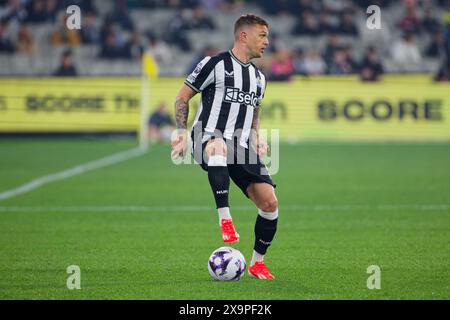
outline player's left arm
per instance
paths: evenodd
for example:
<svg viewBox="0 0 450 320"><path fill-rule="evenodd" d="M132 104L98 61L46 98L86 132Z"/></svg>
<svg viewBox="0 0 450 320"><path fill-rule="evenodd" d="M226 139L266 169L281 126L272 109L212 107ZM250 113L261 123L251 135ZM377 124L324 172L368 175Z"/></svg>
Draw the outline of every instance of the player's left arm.
<svg viewBox="0 0 450 320"><path fill-rule="evenodd" d="M187 124L189 112L189 101L198 93L192 89L192 88L185 84L184 83L176 98L175 107L175 113L177 130L175 136L173 136L172 145L172 158L184 157L186 153L187 149L188 139L187 128Z"/></svg>
<svg viewBox="0 0 450 320"><path fill-rule="evenodd" d="M269 147L267 143L261 139L260 132L260 107L254 109L252 124L252 134L253 140L252 142L259 156L262 157L268 153Z"/></svg>

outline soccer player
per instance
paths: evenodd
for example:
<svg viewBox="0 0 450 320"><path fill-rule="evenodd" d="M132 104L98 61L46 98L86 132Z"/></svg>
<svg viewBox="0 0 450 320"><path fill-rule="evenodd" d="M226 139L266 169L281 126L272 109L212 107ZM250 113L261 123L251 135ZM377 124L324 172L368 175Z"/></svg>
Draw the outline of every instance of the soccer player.
<svg viewBox="0 0 450 320"><path fill-rule="evenodd" d="M266 90L266 80L264 74L250 61L255 58L261 58L269 43L268 39L269 31L267 22L258 16L249 14L241 16L234 24L234 45L232 49L212 57L206 56L188 77L176 97L175 108L178 133L172 144L172 157L185 157L188 145L186 132L189 107L189 102L195 94L201 93L201 102L195 118L191 135L193 157L207 173L217 208L223 241L228 244L239 242L239 235L234 228L229 206L229 194L230 178L259 209L254 229L255 235L254 251L248 271L251 276L261 279L275 279L263 260L276 232L278 217L278 204L274 189L275 187L265 165L260 159L268 150L268 145L259 139L259 123L260 105Z"/></svg>

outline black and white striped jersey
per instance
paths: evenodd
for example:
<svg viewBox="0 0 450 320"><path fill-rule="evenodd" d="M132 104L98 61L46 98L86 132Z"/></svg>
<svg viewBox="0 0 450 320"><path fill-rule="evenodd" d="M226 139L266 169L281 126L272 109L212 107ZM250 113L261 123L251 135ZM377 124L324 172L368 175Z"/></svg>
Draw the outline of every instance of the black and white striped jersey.
<svg viewBox="0 0 450 320"><path fill-rule="evenodd" d="M243 64L230 50L212 57L205 57L187 78L185 84L197 92L202 94L200 104L193 125L192 132L202 132L202 143L208 140L213 136L217 137L217 132L224 138L229 140L238 138L240 146L247 148L255 109L260 107L266 88L266 78L252 63Z"/></svg>

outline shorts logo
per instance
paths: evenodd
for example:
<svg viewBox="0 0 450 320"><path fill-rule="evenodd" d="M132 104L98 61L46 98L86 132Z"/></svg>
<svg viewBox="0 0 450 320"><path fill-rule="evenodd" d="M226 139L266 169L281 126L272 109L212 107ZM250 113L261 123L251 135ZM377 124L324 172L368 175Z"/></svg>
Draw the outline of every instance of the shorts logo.
<svg viewBox="0 0 450 320"><path fill-rule="evenodd" d="M259 106L259 100L257 96L254 92L250 93L244 92L236 88L232 87L226 87L225 90L224 100L225 102L234 103L238 103L243 104L250 105L256 108Z"/></svg>

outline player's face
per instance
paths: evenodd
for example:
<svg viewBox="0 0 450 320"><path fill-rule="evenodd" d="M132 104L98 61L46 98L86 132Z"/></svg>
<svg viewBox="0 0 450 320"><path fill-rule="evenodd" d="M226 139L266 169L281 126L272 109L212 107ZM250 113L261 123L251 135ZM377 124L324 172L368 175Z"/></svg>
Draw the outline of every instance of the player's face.
<svg viewBox="0 0 450 320"><path fill-rule="evenodd" d="M263 25L254 25L249 28L247 35L247 47L252 58L261 58L263 55L265 50L269 44L268 35L269 37L269 32L267 27Z"/></svg>

